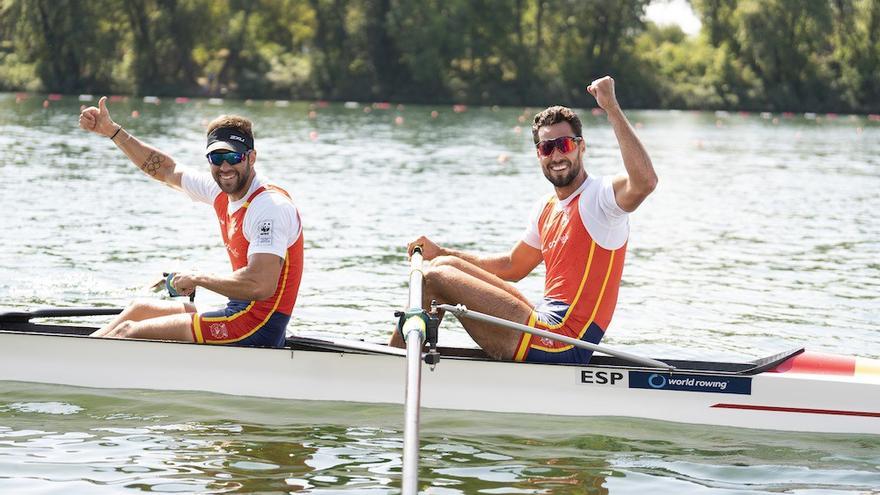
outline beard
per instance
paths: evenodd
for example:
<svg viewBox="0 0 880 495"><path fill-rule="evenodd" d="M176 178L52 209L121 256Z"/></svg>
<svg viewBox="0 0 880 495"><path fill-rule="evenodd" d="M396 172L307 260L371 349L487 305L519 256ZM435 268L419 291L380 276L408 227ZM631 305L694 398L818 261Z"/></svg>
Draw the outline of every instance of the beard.
<svg viewBox="0 0 880 495"><path fill-rule="evenodd" d="M579 171L582 167L574 166L570 160L566 159L551 163L546 166L541 168L544 175L555 187L560 188L570 185L578 175ZM558 172L552 171L549 166L564 162L568 164L567 170Z"/></svg>
<svg viewBox="0 0 880 495"><path fill-rule="evenodd" d="M220 177L220 170L218 169L212 171L213 178L223 192L229 194L237 194L246 192L244 190L251 175L252 169L250 165L246 165L244 170L240 171L233 167L232 171L235 175L233 179L222 180Z"/></svg>

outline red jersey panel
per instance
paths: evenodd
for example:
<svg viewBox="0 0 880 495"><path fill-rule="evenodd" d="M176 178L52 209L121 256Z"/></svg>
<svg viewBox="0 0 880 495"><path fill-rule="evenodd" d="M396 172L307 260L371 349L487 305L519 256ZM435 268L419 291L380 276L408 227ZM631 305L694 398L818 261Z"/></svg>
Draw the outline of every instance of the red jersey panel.
<svg viewBox="0 0 880 495"><path fill-rule="evenodd" d="M290 200L288 192L274 186L262 186L252 193L242 207L230 215L228 211L228 194L219 194L214 201L214 208L219 220L222 237L228 253L233 271L247 266L247 254L250 243L245 237L242 230L245 215L250 204L259 194L281 194ZM257 311L261 314L265 314L267 319L272 312L278 311L291 316L295 304L302 275L303 265L303 236L301 232L296 241L287 250L283 268L274 295L268 299L252 302L247 311Z"/></svg>
<svg viewBox="0 0 880 495"><path fill-rule="evenodd" d="M533 311L528 325L582 340L592 325L603 333L610 323L616 305L626 250L626 243L616 250L605 249L595 242L585 227L580 214L579 195L565 205L557 208L558 199L555 195L550 197L541 212L538 221L542 253L546 269L544 300ZM530 348L551 352L561 352L569 350L572 346L545 339L524 334L515 356L517 360L524 360Z"/></svg>

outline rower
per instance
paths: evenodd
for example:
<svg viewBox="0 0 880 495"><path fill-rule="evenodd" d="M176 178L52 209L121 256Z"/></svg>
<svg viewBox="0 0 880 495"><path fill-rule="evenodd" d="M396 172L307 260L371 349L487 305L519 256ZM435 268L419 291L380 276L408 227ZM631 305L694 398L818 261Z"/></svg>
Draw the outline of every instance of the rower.
<svg viewBox="0 0 880 495"><path fill-rule="evenodd" d="M168 288L184 296L190 296L200 286L230 298L226 307L210 312L198 312L192 302L147 300L134 302L110 323L92 335L100 337L157 339L203 343L281 347L285 344L286 328L296 301L303 268L303 237L299 213L288 193L257 173L255 166L257 155L251 121L243 117L231 115L220 116L208 125L206 155L210 173L198 173L180 168L169 155L142 142L112 120L106 105L106 97L102 97L97 107L88 107L81 112L79 123L81 128L109 138L136 165L150 177L185 193L193 200L211 205L218 217L222 238L234 271L224 275L201 272L177 272L167 280Z"/></svg>
<svg viewBox="0 0 880 495"><path fill-rule="evenodd" d="M443 247L423 235L408 244L408 253L420 249L425 260L432 262L424 271L424 308L433 299L442 304L463 304L472 310L586 343L598 344L609 325L616 305L629 233L629 216L655 188L657 180L650 158L627 120L616 99L613 79L607 76L592 82L587 90L608 115L620 149L626 172L616 177L596 177L587 174L583 161L587 150L580 120L572 110L561 106L550 107L535 116L532 129L539 166L556 191L537 203L523 238L507 254L480 256ZM496 359L587 364L593 350L543 335L501 329L499 324L475 318L464 318L460 323L485 352ZM524 278L542 261L546 267L544 298L534 305L510 283ZM403 347L401 336L394 332L389 345Z"/></svg>

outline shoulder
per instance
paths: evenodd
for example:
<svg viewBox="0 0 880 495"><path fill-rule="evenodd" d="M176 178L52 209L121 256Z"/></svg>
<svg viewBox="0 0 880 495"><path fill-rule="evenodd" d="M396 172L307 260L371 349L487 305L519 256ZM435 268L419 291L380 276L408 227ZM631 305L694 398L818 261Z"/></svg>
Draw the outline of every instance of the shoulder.
<svg viewBox="0 0 880 495"><path fill-rule="evenodd" d="M601 191L610 187L614 188L612 183L613 177L609 176L601 176L599 177L591 175L586 178L583 191L582 190L581 200L586 197L592 197L598 195Z"/></svg>
<svg viewBox="0 0 880 495"><path fill-rule="evenodd" d="M553 193L549 193L542 196L533 203L529 211L529 222L537 226L540 222L542 217L546 216L546 213L552 209L554 204L557 202L557 196Z"/></svg>
<svg viewBox="0 0 880 495"><path fill-rule="evenodd" d="M181 172L181 189L194 200L210 203L222 192L216 182L210 174L195 172L184 168Z"/></svg>
<svg viewBox="0 0 880 495"><path fill-rule="evenodd" d="M584 226L596 242L602 247L608 249L616 249L620 247L626 242L629 232L629 215L617 205L614 193L613 177L607 176L598 178L588 177L588 182L578 201L578 210Z"/></svg>
<svg viewBox="0 0 880 495"><path fill-rule="evenodd" d="M281 223L298 227L299 221L299 211L291 199L281 191L267 188L264 192L260 194L253 199L248 207L247 216L248 220L257 221L268 219L273 219Z"/></svg>
<svg viewBox="0 0 880 495"><path fill-rule="evenodd" d="M296 209L295 203L289 194L283 189L272 186L266 186L265 190L255 198L252 203L257 204L257 203L264 204L268 207L279 208L291 208Z"/></svg>
<svg viewBox="0 0 880 495"><path fill-rule="evenodd" d="M616 202L614 190L614 184L615 178L611 176L594 177L590 176L587 181L578 201L581 208L593 206L597 206L601 208L602 212L610 216L615 216L627 215L627 212L620 208Z"/></svg>
<svg viewBox="0 0 880 495"><path fill-rule="evenodd" d="M557 200L557 196L551 192L540 197L538 200L534 201L530 210L531 216L535 217L540 216L541 213L549 207L551 207Z"/></svg>

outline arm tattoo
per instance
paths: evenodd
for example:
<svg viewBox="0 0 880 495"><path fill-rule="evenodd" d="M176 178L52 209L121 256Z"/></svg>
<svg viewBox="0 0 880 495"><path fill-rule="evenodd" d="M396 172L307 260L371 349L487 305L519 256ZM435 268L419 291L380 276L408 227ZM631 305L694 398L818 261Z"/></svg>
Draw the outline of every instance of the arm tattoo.
<svg viewBox="0 0 880 495"><path fill-rule="evenodd" d="M141 164L141 169L146 173L151 176L155 176L165 160L165 157L153 151L149 155L142 165Z"/></svg>

